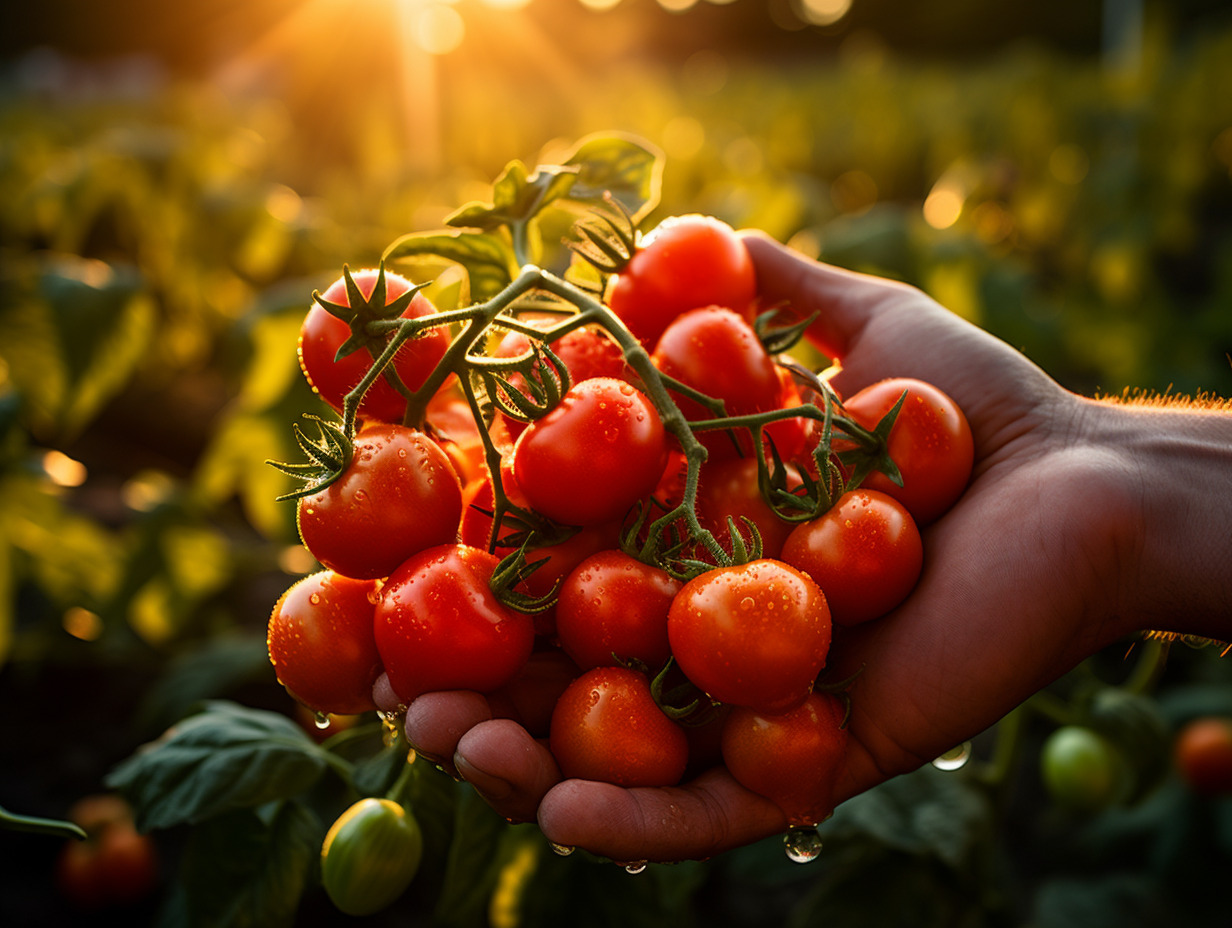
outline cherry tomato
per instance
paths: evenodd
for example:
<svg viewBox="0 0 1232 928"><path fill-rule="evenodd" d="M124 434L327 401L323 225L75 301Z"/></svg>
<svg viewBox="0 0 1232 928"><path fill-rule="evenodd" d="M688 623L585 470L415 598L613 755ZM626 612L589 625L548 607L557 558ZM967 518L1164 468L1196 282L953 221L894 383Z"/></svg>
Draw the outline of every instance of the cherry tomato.
<svg viewBox="0 0 1232 928"><path fill-rule="evenodd" d="M852 420L871 430L892 408L905 390L908 394L890 432L888 453L901 472L903 484L900 488L880 472L871 473L862 485L883 492L902 502L919 525L925 525L940 516L956 502L970 480L973 464L973 440L968 422L956 403L939 389L922 381L906 378L893 378L876 383L857 392L843 403Z"/></svg>
<svg viewBox="0 0 1232 928"><path fill-rule="evenodd" d="M1058 804L1075 811L1095 812L1123 801L1132 789L1133 774L1123 753L1107 738L1090 728L1080 725L1067 725L1054 730L1044 743L1040 757L1041 773L1046 790Z"/></svg>
<svg viewBox="0 0 1232 928"><path fill-rule="evenodd" d="M530 425L519 437L512 452L513 474L531 507L552 519L568 525L592 525L621 519L633 504L655 489L667 463L667 435L657 412L648 398L629 383L613 378L591 378L573 385L556 408Z"/></svg>
<svg viewBox="0 0 1232 928"><path fill-rule="evenodd" d="M761 495L758 485L758 465L754 458L729 458L705 463L700 470L696 510L700 524L710 531L725 550L731 551L731 535L727 521L729 517L735 520L738 530L748 539L748 530L741 520L748 519L756 526L762 542L762 555L767 558L778 558L784 543L796 525L778 516ZM797 468L787 466L787 488L792 489L802 485Z"/></svg>
<svg viewBox="0 0 1232 928"><path fill-rule="evenodd" d="M686 312L674 319L661 334L651 359L662 373L713 399L722 401L728 417L779 409L784 393L777 366L758 338L752 326L736 312L719 306L710 306ZM724 431L699 431L698 437L709 451L711 460L751 452L753 445L747 429L737 429L730 435ZM674 398L682 413L691 421L714 419L716 415L694 399L676 394ZM770 431L799 428L788 419L788 426L778 425ZM798 448L793 447L784 454L785 459L792 456ZM800 444L799 439L784 439L793 445Z"/></svg>
<svg viewBox="0 0 1232 928"><path fill-rule="evenodd" d="M846 755L848 732L843 725L845 706L840 698L832 694L811 693L800 706L781 714L770 714L743 707L733 708L723 729L721 747L724 763L733 777L746 788L775 802L786 816L790 825L812 825L823 821L834 809L834 783Z"/></svg>
<svg viewBox="0 0 1232 928"><path fill-rule="evenodd" d="M671 655L667 629L667 616L673 599L683 584L661 569L644 563L621 550L604 550L583 560L564 580L556 608L556 632L563 650L583 669L633 660L640 661L651 673L660 669Z"/></svg>
<svg viewBox="0 0 1232 928"><path fill-rule="evenodd" d="M1232 794L1232 718L1208 716L1194 719L1183 726L1177 735L1173 750L1176 766L1184 782L1197 794L1211 796Z"/></svg>
<svg viewBox="0 0 1232 928"><path fill-rule="evenodd" d="M428 691L466 689L487 693L509 683L524 667L532 650L534 633L531 617L501 604L489 585L499 559L484 550L454 543L430 549L411 557L390 576L383 587L375 611L375 640L391 685L401 701L408 704L417 696Z"/></svg>
<svg viewBox="0 0 1232 928"><path fill-rule="evenodd" d="M919 532L909 513L896 499L875 490L859 488L843 495L828 512L816 519L793 528L782 548L782 560L808 574L824 592L834 622L848 627L885 614L904 600L914 587L922 569L923 547Z"/></svg>
<svg viewBox="0 0 1232 928"><path fill-rule="evenodd" d="M383 578L414 553L455 540L462 515L462 493L460 481L444 450L421 432L397 425L377 423L360 431L354 439L353 460L339 478L318 492L298 499L297 520L302 541L320 563L346 576L362 579Z"/></svg>
<svg viewBox="0 0 1232 928"><path fill-rule="evenodd" d="M341 410L345 396L359 383L372 366L374 355L363 348L335 361L338 348L351 337L351 327L315 302L302 323L298 351L301 369L313 389L334 409ZM431 329L401 346L391 364L406 387L413 391L422 385L446 352L449 342L447 329ZM358 413L361 418L386 422L400 422L406 410L406 400L384 376L372 383L361 402ZM385 271L387 305L412 288L411 283L396 273ZM436 312L429 300L420 293L415 293L401 318L418 318ZM377 283L379 270L365 269L352 274L353 280L365 298L370 298ZM345 277L340 277L321 295L329 302L349 307Z"/></svg>
<svg viewBox="0 0 1232 928"><path fill-rule="evenodd" d="M340 911L353 916L370 915L387 907L403 894L418 871L423 855L423 837L417 819L401 805L389 799L368 797L355 802L332 824L325 837L321 851L321 876L324 887L331 900Z"/></svg>
<svg viewBox="0 0 1232 928"><path fill-rule="evenodd" d="M493 717L511 719L519 724L535 737L548 737L551 717L557 701L566 688L583 672L563 651L553 648L532 653L525 667L511 682L487 695Z"/></svg>
<svg viewBox="0 0 1232 928"><path fill-rule="evenodd" d="M90 910L133 904L148 896L156 886L159 874L159 857L157 847L151 837L136 830L131 807L123 798L112 794L98 794L84 797L73 804L66 817L86 832L86 839L70 838L64 844L56 863L56 883L62 894L76 906Z"/></svg>
<svg viewBox="0 0 1232 928"><path fill-rule="evenodd" d="M809 577L787 564L763 558L746 564L717 568L693 578L679 591L669 611L668 630L673 655L686 677L717 701L779 713L800 704L808 696L829 652L832 623L823 593Z"/></svg>
<svg viewBox="0 0 1232 928"><path fill-rule="evenodd" d="M356 714L375 709L372 699L372 685L383 670L373 634L375 582L348 578L327 569L300 579L283 594L274 607L267 627L267 647L279 681L295 699L319 713Z"/></svg>
<svg viewBox="0 0 1232 928"><path fill-rule="evenodd" d="M727 224L713 217L692 214L667 218L641 241L628 264L611 280L606 302L647 348L652 347L668 324L681 313L712 304L726 307L742 314L747 314L756 297L757 289L754 267L742 241Z"/></svg>
<svg viewBox="0 0 1232 928"><path fill-rule="evenodd" d="M688 761L688 743L684 730L665 715L653 699L646 675L624 667L598 667L584 673L564 691L557 703L551 722L550 749L565 777L604 781L624 786L670 786L680 781Z"/></svg>

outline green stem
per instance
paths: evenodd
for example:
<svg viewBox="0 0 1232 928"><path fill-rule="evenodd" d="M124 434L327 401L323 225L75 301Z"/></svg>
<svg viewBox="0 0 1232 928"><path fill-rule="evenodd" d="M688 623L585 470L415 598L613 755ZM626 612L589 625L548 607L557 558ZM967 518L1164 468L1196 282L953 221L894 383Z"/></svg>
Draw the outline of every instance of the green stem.
<svg viewBox="0 0 1232 928"><path fill-rule="evenodd" d="M0 827L10 830L42 834L58 837L72 837L85 840L88 834L79 826L71 822L23 815L12 813L0 805Z"/></svg>

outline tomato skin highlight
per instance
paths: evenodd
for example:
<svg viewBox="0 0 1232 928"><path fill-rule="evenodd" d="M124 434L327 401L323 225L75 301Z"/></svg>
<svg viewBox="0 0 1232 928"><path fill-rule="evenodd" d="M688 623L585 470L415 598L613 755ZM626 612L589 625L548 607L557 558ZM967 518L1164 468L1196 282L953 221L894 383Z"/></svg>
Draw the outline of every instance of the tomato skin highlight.
<svg viewBox="0 0 1232 928"><path fill-rule="evenodd" d="M341 411L346 394L357 385L372 366L374 357L362 348L335 362L336 351L352 335L349 325L314 302L302 322L297 351L301 370L312 388L335 410ZM406 387L414 391L423 384L448 349L449 339L446 329L432 329L402 345L391 363ZM384 422L401 422L406 410L407 401L382 375L369 387L358 409L359 418ZM386 303L391 303L413 286L410 282L396 273L385 271ZM416 293L401 318L419 318L436 312L435 308L422 293ZM371 296L379 274L378 269L363 269L352 274L353 280L365 298ZM339 277L321 296L334 304L349 305L345 277Z"/></svg>
<svg viewBox="0 0 1232 928"><path fill-rule="evenodd" d="M643 673L623 667L599 667L589 670L569 685L558 701L551 720L550 749L565 777L602 781L628 787L674 785L681 780L688 761L688 739L683 729L664 714L650 694L649 681Z"/></svg>
<svg viewBox="0 0 1232 928"><path fill-rule="evenodd" d="M669 323L683 312L709 305L719 305L746 315L758 295L755 270L743 242L730 226L717 218L694 214L666 218L642 240L626 266L613 278L607 294L607 303L645 347L651 348Z"/></svg>
<svg viewBox="0 0 1232 928"><path fill-rule="evenodd" d="M1174 761L1181 778L1193 792L1205 796L1232 795L1232 719L1216 716L1206 716L1194 719L1184 725L1177 734L1173 748Z"/></svg>
<svg viewBox="0 0 1232 928"><path fill-rule="evenodd" d="M334 482L297 502L297 522L303 543L322 565L355 579L374 579L385 577L414 553L455 540L462 515L462 486L445 450L420 431L392 424L377 424L361 430L355 437L352 462Z"/></svg>
<svg viewBox="0 0 1232 928"><path fill-rule="evenodd" d="M423 839L419 824L411 813L392 800L368 797L353 804L332 824L323 842L321 853L322 882L331 900L340 911L353 916L371 915L387 907L403 894L418 871L423 855Z"/></svg>
<svg viewBox="0 0 1232 928"><path fill-rule="evenodd" d="M724 762L732 776L744 787L775 802L787 817L789 825L812 825L821 822L834 810L834 784L845 758L849 737L843 722L846 709L841 699L833 694L812 693L797 707L781 714L769 714L742 707L733 708L722 731L721 749Z"/></svg>
<svg viewBox="0 0 1232 928"><path fill-rule="evenodd" d="M800 704L808 696L828 654L831 638L831 619L823 592L810 578L797 569L776 560L762 559L744 564L718 568L698 576L686 583L673 601L668 618L669 639L676 662L689 679L716 701L780 713Z"/></svg>
<svg viewBox="0 0 1232 928"><path fill-rule="evenodd" d="M917 528L907 509L891 497L875 490L859 488L843 495L829 511L812 521L796 526L783 544L781 559L809 575L824 592L834 623L848 627L884 615L908 597L919 577L923 562L923 545Z"/></svg>
<svg viewBox="0 0 1232 928"><path fill-rule="evenodd" d="M614 378L589 378L573 385L555 409L526 428L516 441L512 454L513 476L532 508L565 525L592 525L620 520L633 504L654 490L667 464L667 433L652 402L631 384Z"/></svg>
<svg viewBox="0 0 1232 928"><path fill-rule="evenodd" d="M595 554L580 563L563 581L556 609L556 632L563 650L583 669L630 660L641 661L652 673L662 667L671 655L667 629L667 617L673 599L683 584L661 569L641 562L623 551L607 550Z"/></svg>
<svg viewBox="0 0 1232 928"><path fill-rule="evenodd" d="M351 715L375 709L371 693L373 684L383 669L373 633L375 585L372 581L352 579L326 569L301 579L284 592L272 610L267 629L267 649L278 679L291 696L317 713Z"/></svg>
<svg viewBox="0 0 1232 928"><path fill-rule="evenodd" d="M907 508L919 526L926 525L940 516L956 502L965 489L973 470L974 448L970 427L960 408L949 396L931 384L910 378L892 378L867 386L844 401L843 406L854 421L870 430L891 410L905 390L908 394L889 434L888 453L900 470L903 482L901 488L879 471L872 473L863 482L863 486L881 491L898 500Z"/></svg>
<svg viewBox="0 0 1232 928"><path fill-rule="evenodd" d="M428 691L464 689L487 693L508 683L524 668L534 645L533 619L500 603L489 585L499 559L485 551L458 543L425 550L407 560L385 582L375 612L375 640L392 688L405 704Z"/></svg>

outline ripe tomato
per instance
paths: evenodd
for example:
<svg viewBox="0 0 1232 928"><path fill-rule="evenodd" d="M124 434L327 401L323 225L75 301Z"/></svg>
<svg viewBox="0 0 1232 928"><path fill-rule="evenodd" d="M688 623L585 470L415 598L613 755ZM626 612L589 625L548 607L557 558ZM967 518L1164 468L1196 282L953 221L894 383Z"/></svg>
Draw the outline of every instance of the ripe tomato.
<svg viewBox="0 0 1232 928"><path fill-rule="evenodd" d="M1176 766L1184 782L1195 792L1202 795L1226 795L1232 793L1232 718L1208 716L1194 719L1181 728L1176 738L1173 750Z"/></svg>
<svg viewBox="0 0 1232 928"><path fill-rule="evenodd" d="M769 714L742 707L733 708L722 731L721 749L724 762L732 776L744 787L775 802L786 816L790 825L813 825L822 821L833 811L835 779L845 759L849 733L843 725L845 708L841 699L831 694L811 693L801 705L783 714Z"/></svg>
<svg viewBox="0 0 1232 928"><path fill-rule="evenodd" d="M292 697L317 712L348 715L373 710L372 685L383 670L373 634L375 582L348 578L327 569L300 579L283 594L274 606L267 628L267 649L279 681Z"/></svg>
<svg viewBox="0 0 1232 928"><path fill-rule="evenodd" d="M923 545L916 525L903 505L886 494L860 487L843 495L828 512L816 519L795 527L783 545L781 559L809 575L824 592L834 622L847 627L885 614L905 599L917 582L923 563Z"/></svg>
<svg viewBox="0 0 1232 928"><path fill-rule="evenodd" d="M763 557L777 559L784 543L796 525L779 517L762 496L758 486L758 465L754 458L730 458L707 462L701 467L695 511L702 526L710 531L725 550L731 551L731 536L727 521L729 517L735 519L738 530L747 538L748 531L742 520L747 519L753 522L761 536ZM789 465L787 480L789 490L801 485L798 471Z"/></svg>
<svg viewBox="0 0 1232 928"><path fill-rule="evenodd" d="M760 342L752 326L736 312L719 306L709 306L684 312L669 324L659 339L652 355L652 361L661 372L713 399L723 401L727 415L736 416L778 409L785 393L776 364ZM709 451L711 460L752 451L752 443L748 431L741 429L735 431L736 443L724 431L702 431L698 436ZM716 416L695 400L676 394L674 398L684 416L692 421L712 419ZM766 430L773 436L786 429L798 432L798 426L788 420ZM781 450L785 459L794 455L798 448ZM789 445L800 445L800 440L783 434Z"/></svg>
<svg viewBox="0 0 1232 928"><path fill-rule="evenodd" d="M532 650L534 633L531 617L501 604L489 585L499 559L485 550L453 543L424 551L408 559L386 581L375 609L375 640L391 685L401 701L408 704L417 696L428 691L466 689L487 693L508 683L522 670Z"/></svg>
<svg viewBox="0 0 1232 928"><path fill-rule="evenodd" d="M890 433L888 453L901 472L903 484L900 488L878 471L871 474L862 485L883 492L902 502L919 525L925 525L940 516L958 500L970 478L973 465L973 440L968 422L956 403L943 392L930 384L910 378L893 378L876 383L857 392L843 403L852 420L871 430L894 405L905 390L909 392Z"/></svg>
<svg viewBox="0 0 1232 928"><path fill-rule="evenodd" d="M369 351L361 349L335 361L338 348L351 337L351 327L314 302L302 323L298 347L299 366L312 387L332 408L341 411L345 396L363 379L376 357ZM401 346L391 364L406 387L413 391L422 385L446 352L449 342L447 329L431 330ZM384 376L374 382L365 395L357 413L362 419L400 423L406 409L406 400ZM411 283L397 274L385 270L386 305L412 288ZM420 293L415 293L401 318L419 318L435 312L433 305ZM365 269L352 274L353 280L365 298L370 298L376 285L379 270ZM329 302L349 307L345 277L340 277L321 295Z"/></svg>
<svg viewBox="0 0 1232 928"><path fill-rule="evenodd" d="M1095 812L1126 800L1133 786L1133 773L1123 753L1107 738L1090 728L1080 725L1065 725L1052 732L1041 747L1040 766L1043 782L1048 793L1058 804L1078 812Z"/></svg>
<svg viewBox="0 0 1232 928"><path fill-rule="evenodd" d="M353 916L373 914L387 907L403 894L418 871L423 855L423 835L416 818L401 805L389 799L368 797L355 802L330 827L323 842L321 853L321 876L324 887L331 900L340 911Z"/></svg>
<svg viewBox="0 0 1232 928"><path fill-rule="evenodd" d="M342 475L327 487L297 501L297 519L302 542L323 565L351 578L368 579L385 577L413 553L454 540L462 517L461 483L444 450L421 432L398 425L378 423L361 430L355 438L353 459Z"/></svg>
<svg viewBox="0 0 1232 928"><path fill-rule="evenodd" d="M86 831L86 839L71 838L65 842L56 863L56 882L61 893L82 910L134 904L149 895L157 883L159 870L158 850L152 838L136 831L130 806L121 797L109 794L99 794L85 797L75 802L66 817Z"/></svg>
<svg viewBox="0 0 1232 928"><path fill-rule="evenodd" d="M832 623L823 593L811 579L791 566L775 560L761 559L745 564L723 567L701 574L685 584L672 603L668 621L669 641L678 665L689 679L717 701L779 713L800 704L808 696L829 652Z"/></svg>
<svg viewBox="0 0 1232 928"><path fill-rule="evenodd" d="M564 580L556 608L556 632L563 650L583 669L632 660L638 660L652 673L663 666L671 654L667 631L667 618L672 600L683 584L661 569L644 563L621 550L604 550L583 560Z"/></svg>
<svg viewBox="0 0 1232 928"><path fill-rule="evenodd" d="M755 270L743 242L727 224L713 217L691 214L666 219L642 240L626 266L612 279L607 295L609 305L646 347L651 348L672 319L684 312L713 304L747 314L757 295Z"/></svg>
<svg viewBox="0 0 1232 928"><path fill-rule="evenodd" d="M624 667L598 667L584 673L564 691L557 703L551 720L550 749L565 777L601 781L626 786L671 786L680 781L688 760L688 740L682 728L668 718L654 702L646 675Z"/></svg>
<svg viewBox="0 0 1232 928"><path fill-rule="evenodd" d="M553 648L532 653L525 667L513 680L487 695L493 718L505 718L517 722L533 736L546 738L549 734L551 715L561 694L583 671L562 651Z"/></svg>
<svg viewBox="0 0 1232 928"><path fill-rule="evenodd" d="M529 426L517 439L512 454L513 475L532 508L556 521L571 525L593 525L621 519L633 504L655 489L667 463L667 442L665 429L651 401L629 383L613 378L591 378L573 385L555 409Z"/></svg>

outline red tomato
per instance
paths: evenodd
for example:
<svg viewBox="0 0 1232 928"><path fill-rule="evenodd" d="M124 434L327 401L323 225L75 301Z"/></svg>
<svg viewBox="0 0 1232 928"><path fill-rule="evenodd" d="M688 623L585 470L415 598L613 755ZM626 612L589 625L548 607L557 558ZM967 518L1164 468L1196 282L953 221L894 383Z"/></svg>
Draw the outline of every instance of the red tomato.
<svg viewBox="0 0 1232 928"><path fill-rule="evenodd" d="M383 670L372 630L377 586L373 581L351 579L328 570L306 576L287 589L274 606L267 628L267 648L278 679L291 696L319 713L356 714L377 708L372 700L372 685Z"/></svg>
<svg viewBox="0 0 1232 928"><path fill-rule="evenodd" d="M455 540L462 515L461 482L442 448L422 433L397 425L379 423L362 430L355 438L353 459L341 476L327 487L298 501L297 518L301 537L306 547L323 565L347 576L363 579L383 578L414 553Z"/></svg>
<svg viewBox="0 0 1232 928"><path fill-rule="evenodd" d="M915 586L922 568L923 546L916 524L901 503L878 491L860 488L843 495L828 512L816 519L793 528L782 549L781 559L809 575L824 592L834 623L848 627L885 614L903 601Z"/></svg>
<svg viewBox="0 0 1232 928"><path fill-rule="evenodd" d="M494 718L504 718L514 720L535 737L547 737L550 730L550 720L557 701L564 691L583 671L561 650L551 649L533 652L525 667L513 680L488 695L488 701Z"/></svg>
<svg viewBox="0 0 1232 928"><path fill-rule="evenodd" d="M648 398L629 383L613 378L590 378L573 385L555 409L529 426L518 438L511 455L514 477L532 508L552 519L568 525L593 525L621 519L632 505L655 489L667 464L667 435L657 412Z"/></svg>
<svg viewBox="0 0 1232 928"><path fill-rule="evenodd" d="M743 242L727 224L715 218L701 215L685 215L666 219L640 242L630 261L612 280L606 299L612 309L647 348L652 347L668 324L681 313L711 304L725 307L746 315L757 296L755 270Z"/></svg>
<svg viewBox="0 0 1232 928"><path fill-rule="evenodd" d="M661 569L641 562L623 551L606 549L583 560L564 580L556 608L556 632L563 650L583 669L631 660L639 660L652 674L664 665L671 654L667 631L667 617L672 601L683 584Z"/></svg>
<svg viewBox="0 0 1232 928"><path fill-rule="evenodd" d="M688 743L684 730L665 715L652 698L645 674L624 667L598 667L584 673L564 691L557 703L551 720L550 749L565 777L601 781L627 786L672 786L682 778L688 759Z"/></svg>
<svg viewBox="0 0 1232 928"><path fill-rule="evenodd" d="M1181 777L1195 793L1212 796L1232 794L1232 718L1208 716L1192 720L1180 730L1174 744L1174 758Z"/></svg>
<svg viewBox="0 0 1232 928"><path fill-rule="evenodd" d="M863 485L883 492L902 502L919 525L927 524L941 515L955 503L966 487L973 468L973 440L968 422L956 403L939 389L922 381L906 378L895 378L882 381L860 390L843 403L851 419L871 430L894 405L905 390L909 392L890 433L888 453L901 472L903 484L900 488L878 471L870 474Z"/></svg>
<svg viewBox="0 0 1232 928"><path fill-rule="evenodd" d="M823 593L811 579L793 567L774 560L764 559L708 571L689 581L676 596L669 613L668 629L673 655L686 677L717 701L769 711L783 711L800 704L810 692L828 654L832 623Z"/></svg>
<svg viewBox="0 0 1232 928"><path fill-rule="evenodd" d="M119 796L100 794L86 797L76 802L67 814L68 819L81 827L88 834L85 840L73 838L65 842L56 864L56 883L63 895L80 908L93 910L113 906L131 905L148 896L157 884L159 865L157 848L151 836L136 832L130 806Z"/></svg>
<svg viewBox="0 0 1232 928"><path fill-rule="evenodd" d="M777 559L783 544L796 525L779 517L761 495L758 485L758 465L754 458L732 458L704 463L700 471L696 510L700 524L712 533L725 550L731 551L731 536L727 521L729 517L735 519L738 530L748 541L748 530L741 519L751 519L761 536L763 557ZM798 471L788 466L788 489L801 486Z"/></svg>
<svg viewBox="0 0 1232 928"><path fill-rule="evenodd" d="M534 633L531 617L501 604L489 585L499 559L488 552L465 545L453 544L429 549L410 558L390 576L383 587L375 611L375 639L391 686L402 702L409 704L416 696L429 691L463 689L487 693L507 684L524 668L533 647Z"/></svg>
<svg viewBox="0 0 1232 928"><path fill-rule="evenodd" d="M363 348L335 361L337 350L352 334L348 324L314 302L302 324L298 347L300 367L312 388L333 408L340 411L346 394L356 386L372 366L375 356ZM406 387L413 391L422 385L444 355L449 345L447 328L431 330L401 346L391 364ZM386 422L401 422L406 409L406 400L384 376L374 382L365 394L358 413L361 418ZM386 306L410 289L413 285L400 275L385 270ZM420 293L415 293L401 318L419 318L436 312L434 306ZM365 268L351 275L364 298L370 298L377 282L379 271ZM345 277L340 277L321 295L329 302L349 307Z"/></svg>
<svg viewBox="0 0 1232 928"><path fill-rule="evenodd" d="M740 706L733 709L723 729L721 746L724 763L733 777L746 788L773 801L785 814L790 825L812 825L823 821L834 809L834 783L846 755L848 733L843 724L845 708L840 698L830 694L813 693L799 706L782 714L768 714Z"/></svg>
<svg viewBox="0 0 1232 928"><path fill-rule="evenodd" d="M652 355L652 361L661 372L713 399L723 401L728 417L778 409L784 395L777 365L762 345L751 325L736 312L716 305L684 312L663 331ZM740 429L734 431L736 442L725 431L701 431L697 436L709 451L711 460L752 451L752 443L748 430ZM674 398L682 413L691 421L711 419L716 416L695 400L676 394ZM799 427L788 421L787 425L777 425L770 435L789 426L794 431ZM787 459L799 449L793 448L783 455ZM789 444L800 444L798 440L785 437Z"/></svg>

